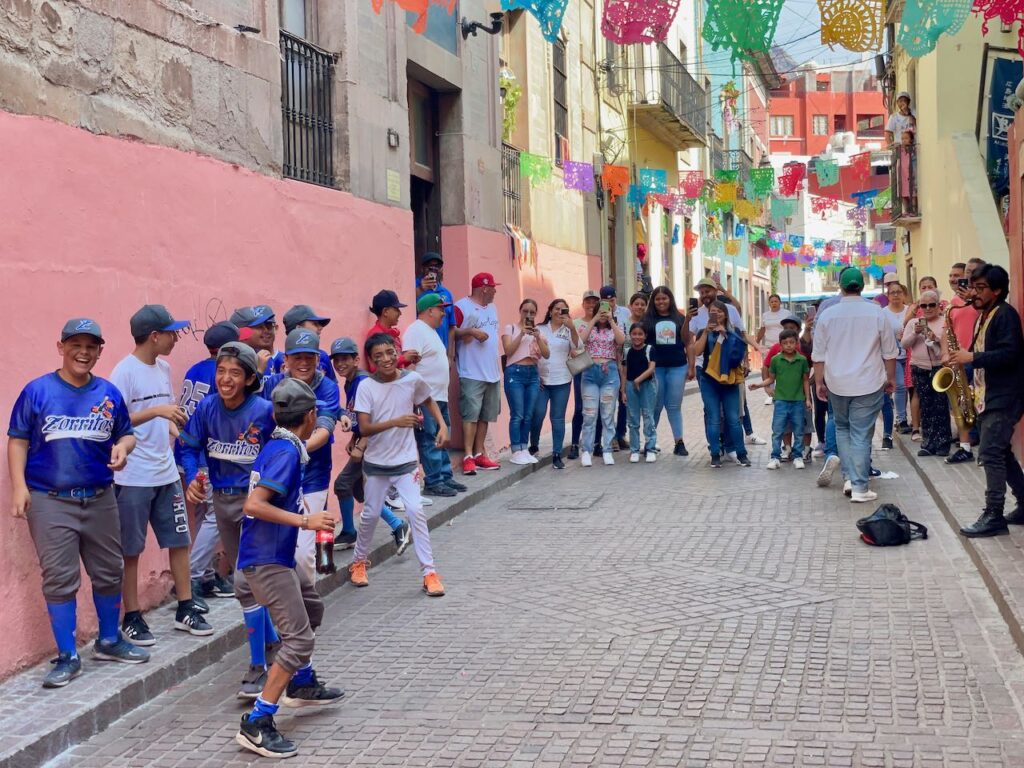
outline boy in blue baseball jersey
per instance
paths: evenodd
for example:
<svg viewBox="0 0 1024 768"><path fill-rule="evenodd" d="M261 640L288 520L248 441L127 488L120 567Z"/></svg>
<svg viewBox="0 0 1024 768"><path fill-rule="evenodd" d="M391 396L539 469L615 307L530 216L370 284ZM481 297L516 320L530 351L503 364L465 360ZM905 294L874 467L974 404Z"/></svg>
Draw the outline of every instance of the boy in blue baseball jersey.
<svg viewBox="0 0 1024 768"><path fill-rule="evenodd" d="M284 314L283 319L286 334L290 334L294 330L300 328L312 331L320 338L323 330L330 322L330 318L324 317L315 312L310 305L295 305ZM328 354L322 350L318 349L319 361L319 368L327 378L336 381L335 373ZM274 355L267 369L267 374L283 372L286 353L284 355L279 352Z"/></svg>
<svg viewBox="0 0 1024 768"><path fill-rule="evenodd" d="M229 321L239 328L240 335L238 340L246 343L256 351L261 371L266 375L272 373L272 362L275 352L276 335L278 327L273 310L270 306L263 304L258 305L238 307L232 312Z"/></svg>
<svg viewBox="0 0 1024 768"><path fill-rule="evenodd" d="M273 719L280 704L297 707L331 704L344 696L341 690L324 686L318 680L310 661L314 646L314 634L323 617L323 604L306 572L296 567L296 544L300 531L333 531L334 518L325 511L311 512L304 503L302 475L309 458L305 445L318 427L318 404L312 388L297 378L284 378L272 392L273 413L277 426L270 441L264 446L253 467L239 545L238 570L243 573L258 603L266 607L281 636L281 643L262 690L251 711L242 717L236 743L265 757L288 758L298 753L293 743L278 733Z"/></svg>
<svg viewBox="0 0 1024 768"><path fill-rule="evenodd" d="M28 383L14 404L8 434L8 465L12 488L12 513L15 518L26 518L42 571L42 587L58 652L54 667L45 677L43 687L60 688L82 673L76 646L76 597L80 582L80 559L90 577L100 633L94 647L94 658L129 663L148 662L150 654L126 641L118 630L123 567L118 510L113 493L113 471L123 469L136 441L124 400L114 384L91 374L105 344L99 326L91 319L79 318L66 322L57 349L62 358L62 368Z"/></svg>
<svg viewBox="0 0 1024 768"><path fill-rule="evenodd" d="M188 500L197 504L206 498L208 489L205 482L196 475L203 464L208 468L216 524L227 557L234 567L237 560L244 501L247 495L251 469L262 447L269 439L274 427L271 402L255 394L262 384L255 350L238 341L221 345L216 360L216 392L201 401L181 433L183 466ZM257 604L243 574L236 571L234 590L243 610L252 661L244 677L237 697L251 699L259 693L266 678L266 644L277 639L263 607Z"/></svg>
<svg viewBox="0 0 1024 768"><path fill-rule="evenodd" d="M325 376L319 368L319 336L313 331L303 328L295 328L286 336L285 351L288 373L275 374L264 379L263 396L269 398L275 387L286 378L295 378L309 385L322 405L318 410L316 427L306 446L310 458L303 475L303 492L307 506L313 513L326 510L332 463L331 447L334 441L333 433L340 413L340 395L337 383ZM310 582L315 584L315 537L313 531L301 531L298 538L298 569L306 573Z"/></svg>

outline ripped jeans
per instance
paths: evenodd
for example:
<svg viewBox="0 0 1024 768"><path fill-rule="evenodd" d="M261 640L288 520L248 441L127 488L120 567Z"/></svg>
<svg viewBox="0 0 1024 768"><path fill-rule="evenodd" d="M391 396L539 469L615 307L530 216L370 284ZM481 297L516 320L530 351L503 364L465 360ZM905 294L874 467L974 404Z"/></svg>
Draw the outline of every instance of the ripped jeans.
<svg viewBox="0 0 1024 768"><path fill-rule="evenodd" d="M602 436L602 450L610 451L615 432L616 405L619 399L620 380L618 367L615 362L597 363L582 374L582 387L583 421L580 446L582 451L593 452L596 427L599 413L603 425Z"/></svg>

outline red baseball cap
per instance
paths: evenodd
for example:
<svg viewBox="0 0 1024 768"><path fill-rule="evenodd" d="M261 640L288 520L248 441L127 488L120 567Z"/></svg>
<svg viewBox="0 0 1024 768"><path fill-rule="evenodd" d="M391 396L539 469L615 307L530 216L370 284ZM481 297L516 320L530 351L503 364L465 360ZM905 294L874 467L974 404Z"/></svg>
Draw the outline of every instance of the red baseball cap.
<svg viewBox="0 0 1024 768"><path fill-rule="evenodd" d="M494 287L500 285L500 284L496 282L492 274L488 273L478 273L472 278L471 285L472 289L485 286Z"/></svg>

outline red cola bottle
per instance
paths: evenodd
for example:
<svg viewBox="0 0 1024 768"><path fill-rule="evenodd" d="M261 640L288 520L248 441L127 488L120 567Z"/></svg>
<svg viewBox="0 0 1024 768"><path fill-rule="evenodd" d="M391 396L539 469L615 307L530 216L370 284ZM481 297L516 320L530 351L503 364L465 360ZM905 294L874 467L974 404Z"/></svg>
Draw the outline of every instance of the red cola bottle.
<svg viewBox="0 0 1024 768"><path fill-rule="evenodd" d="M334 549L334 534L333 530L322 530L316 532L315 560L316 564L316 572L320 574L330 574L336 572L336 568L333 555Z"/></svg>

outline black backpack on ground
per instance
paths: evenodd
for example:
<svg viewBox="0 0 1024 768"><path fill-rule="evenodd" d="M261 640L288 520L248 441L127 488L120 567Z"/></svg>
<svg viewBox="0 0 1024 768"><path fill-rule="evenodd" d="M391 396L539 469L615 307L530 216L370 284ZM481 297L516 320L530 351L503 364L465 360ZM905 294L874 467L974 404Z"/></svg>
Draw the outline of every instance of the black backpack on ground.
<svg viewBox="0 0 1024 768"><path fill-rule="evenodd" d="M865 543L875 546L893 546L909 544L912 539L927 539L927 528L922 524L909 520L898 507L892 504L882 504L872 515L859 519L856 524L861 534L861 538Z"/></svg>

